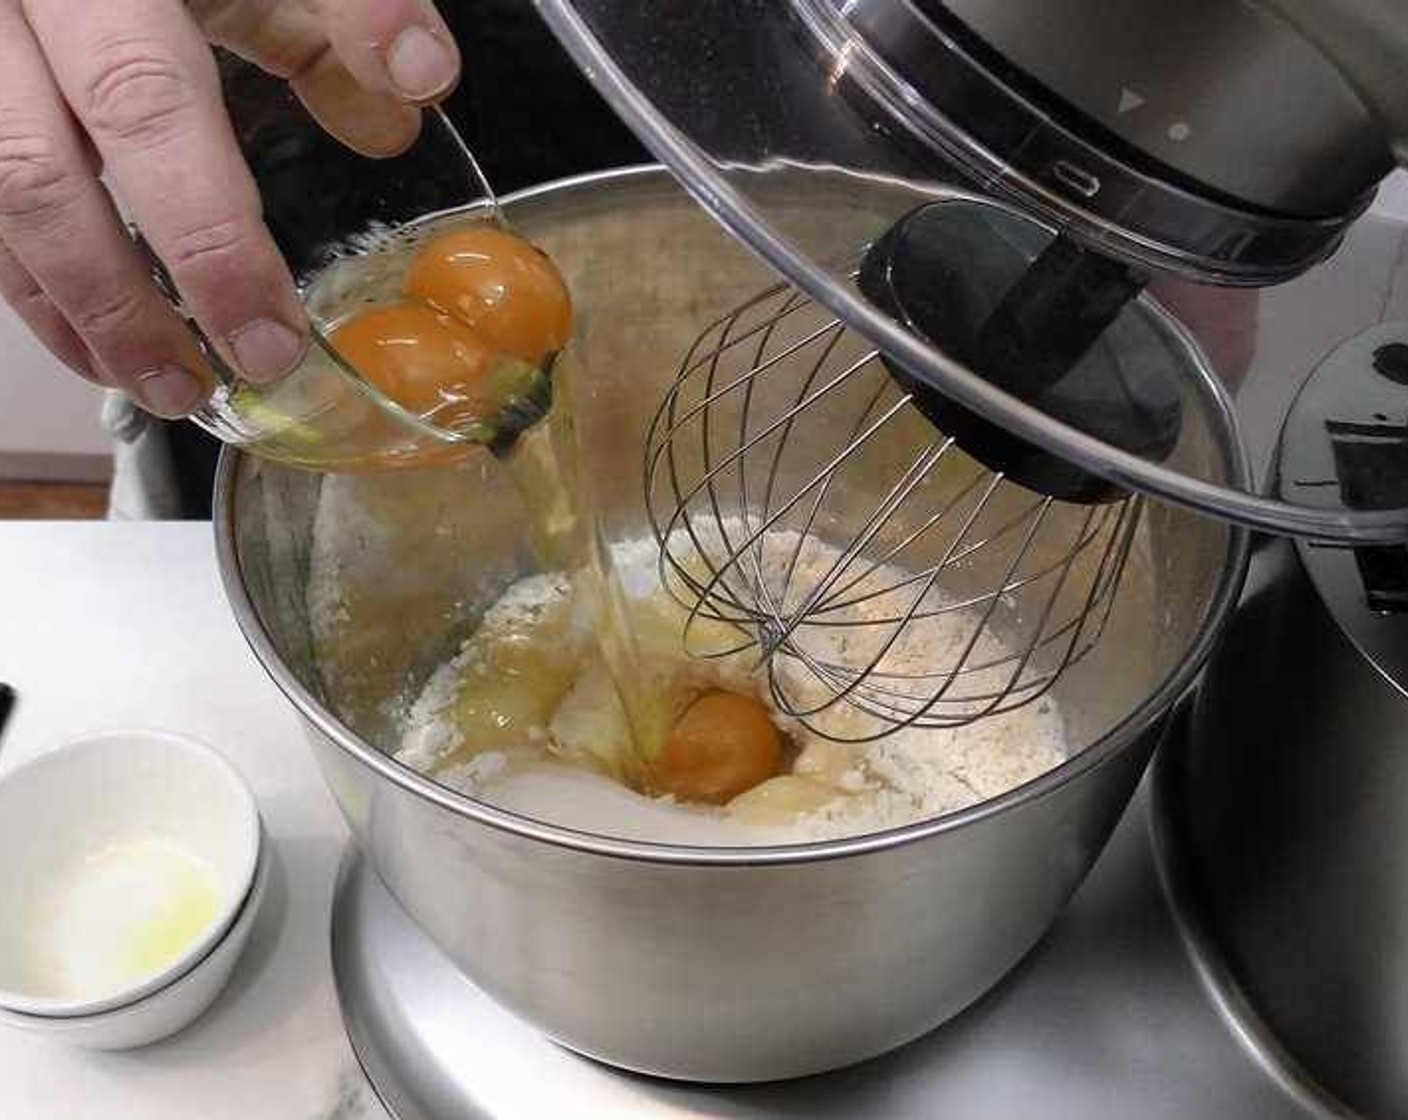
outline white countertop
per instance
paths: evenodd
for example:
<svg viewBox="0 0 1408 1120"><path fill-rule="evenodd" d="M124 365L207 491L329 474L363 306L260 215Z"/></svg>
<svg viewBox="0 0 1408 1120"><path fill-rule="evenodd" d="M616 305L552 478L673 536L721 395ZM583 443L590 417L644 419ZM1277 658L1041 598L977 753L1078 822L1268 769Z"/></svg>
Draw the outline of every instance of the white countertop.
<svg viewBox="0 0 1408 1120"><path fill-rule="evenodd" d="M355 1062L339 1018L328 958L328 915L334 875L347 834L319 775L294 712L244 645L220 587L209 523L0 523L0 680L15 686L20 701L0 745L0 771L72 736L112 727L162 727L193 735L215 745L243 772L258 800L275 861L270 896L229 987L201 1020L171 1040L129 1053L103 1054L81 1051L0 1027L0 1116L8 1120L320 1120L362 1120L385 1117Z"/></svg>

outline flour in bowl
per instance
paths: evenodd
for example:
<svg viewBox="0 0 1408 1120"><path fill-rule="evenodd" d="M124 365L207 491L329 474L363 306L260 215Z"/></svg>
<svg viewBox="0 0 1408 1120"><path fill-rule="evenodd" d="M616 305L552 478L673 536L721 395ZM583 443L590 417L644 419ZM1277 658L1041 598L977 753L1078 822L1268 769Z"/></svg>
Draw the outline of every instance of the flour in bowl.
<svg viewBox="0 0 1408 1120"><path fill-rule="evenodd" d="M844 743L825 738L778 711L755 667L756 651L701 660L686 656L681 639L685 615L660 585L654 541L620 543L612 550L640 651L667 685L681 695L722 688L764 699L789 742L786 770L721 806L704 806L636 793L620 782L630 748L629 726L570 580L560 573L529 576L507 589L454 659L438 667L410 709L396 759L470 796L540 821L602 835L664 843L721 846L794 843L867 834L937 817L1001 795L1062 763L1067 755L1059 709L1050 697L955 728L906 728L865 743ZM886 668L898 674L932 671L935 653L963 641L974 619L960 611L934 616L908 629L887 656ZM833 547L809 537L797 574L800 587L838 557ZM779 681L796 698L817 686L800 662L782 660ZM866 656L851 635L820 636L832 658ZM1005 654L999 639L985 633L986 658Z"/></svg>

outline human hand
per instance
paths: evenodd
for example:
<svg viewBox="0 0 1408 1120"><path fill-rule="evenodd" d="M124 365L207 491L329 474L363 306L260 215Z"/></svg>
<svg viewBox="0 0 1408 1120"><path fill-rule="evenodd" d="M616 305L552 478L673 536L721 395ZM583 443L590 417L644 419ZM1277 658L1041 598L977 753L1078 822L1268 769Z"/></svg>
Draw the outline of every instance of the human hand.
<svg viewBox="0 0 1408 1120"><path fill-rule="evenodd" d="M191 333L157 289L141 253L127 234L114 197L167 268L187 307L226 362L253 382L274 381L296 365L308 343L308 326L289 273L262 219L259 196L223 106L211 43L228 48L288 82L316 119L349 146L370 156L391 156L411 145L420 127L419 107L448 95L458 77L460 56L431 0L63 0L0 0L0 294L58 359L90 381L126 391L151 412L168 418L188 414L207 397L213 381Z"/></svg>

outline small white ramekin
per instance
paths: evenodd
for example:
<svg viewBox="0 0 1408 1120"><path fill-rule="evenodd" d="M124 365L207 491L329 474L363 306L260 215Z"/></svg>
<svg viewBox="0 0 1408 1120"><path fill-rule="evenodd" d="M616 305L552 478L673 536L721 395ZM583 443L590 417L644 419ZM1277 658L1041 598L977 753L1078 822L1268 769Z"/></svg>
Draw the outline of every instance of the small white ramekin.
<svg viewBox="0 0 1408 1120"><path fill-rule="evenodd" d="M209 960L245 911L260 861L261 831L257 807L247 785L231 764L206 744L171 732L123 730L90 735L54 748L0 777L0 929L0 1009L28 1018L88 1018L128 1007L156 993L170 990L174 983ZM165 966L107 990L75 991L72 977L54 956L49 901L63 889L64 876L80 874L83 862L124 843L150 837L181 850L209 871L216 898L212 919Z"/></svg>

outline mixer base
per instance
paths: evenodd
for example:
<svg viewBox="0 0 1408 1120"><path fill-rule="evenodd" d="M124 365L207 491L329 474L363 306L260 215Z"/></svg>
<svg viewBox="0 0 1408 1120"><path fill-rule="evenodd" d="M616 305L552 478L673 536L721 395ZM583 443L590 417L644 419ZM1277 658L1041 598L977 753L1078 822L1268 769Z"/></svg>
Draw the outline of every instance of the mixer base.
<svg viewBox="0 0 1408 1120"><path fill-rule="evenodd" d="M1223 1000L1206 985L1159 883L1149 825L1149 798L1143 789L1092 874L1050 934L1001 985L949 1024L892 1054L837 1073L788 1082L730 1087L675 1083L624 1073L564 1050L496 1004L459 973L413 924L353 848L344 857L332 917L332 959L344 1020L355 1051L382 1101L396 1120L452 1117L609 1116L616 1120L653 1117L976 1117L1044 1117L1050 1120L1169 1120L1208 1116L1270 1119L1329 1115L1313 1094L1257 1055L1244 1027L1229 1020Z"/></svg>

